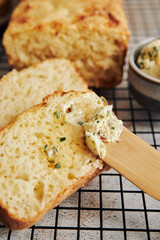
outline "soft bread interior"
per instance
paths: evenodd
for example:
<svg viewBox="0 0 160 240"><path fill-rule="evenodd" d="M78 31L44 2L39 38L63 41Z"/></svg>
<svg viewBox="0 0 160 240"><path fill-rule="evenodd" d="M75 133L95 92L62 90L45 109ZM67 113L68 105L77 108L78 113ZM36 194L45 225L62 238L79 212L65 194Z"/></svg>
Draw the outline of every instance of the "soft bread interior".
<svg viewBox="0 0 160 240"><path fill-rule="evenodd" d="M97 169L101 170L104 164L101 160L96 158L88 148L85 143L85 137L83 128L80 123L86 121L88 115L92 113L99 105L103 104L100 97L91 91L80 93L72 91L68 93L59 92L45 98L43 104L34 107L18 116L17 120L13 123L7 126L0 134L0 187L1 191L0 202L2 207L7 209L8 213L19 220L28 221L41 213L44 209L48 210L47 207L50 202L54 207L57 197L61 194L68 188L73 188L80 183L81 179L86 176L90 177ZM45 150L47 144L47 150L57 148L57 153L53 155L54 165L60 163L61 168L56 168L48 161L50 160Z"/></svg>
<svg viewBox="0 0 160 240"><path fill-rule="evenodd" d="M60 91L79 90L84 91L88 89L86 82L83 80L74 66L69 60L61 59L50 59L36 65L20 71L13 70L2 78L0 82L0 107L1 111L0 120L0 129L6 125L17 115L28 108L41 102L42 98L49 94L53 93L55 91Z"/></svg>

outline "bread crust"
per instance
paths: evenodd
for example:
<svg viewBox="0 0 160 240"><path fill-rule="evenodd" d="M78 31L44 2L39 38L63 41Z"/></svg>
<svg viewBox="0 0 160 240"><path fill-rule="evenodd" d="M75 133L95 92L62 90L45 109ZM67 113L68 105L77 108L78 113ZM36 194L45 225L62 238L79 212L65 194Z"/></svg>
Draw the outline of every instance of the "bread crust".
<svg viewBox="0 0 160 240"><path fill-rule="evenodd" d="M39 213L34 219L22 220L15 218L15 216L11 215L5 207L2 207L2 205L0 202L0 218L3 223L5 226L6 227L13 230L22 230L28 228L36 223L41 220L48 211L57 206L65 199L74 193L79 189L91 181L91 180L105 171L108 171L111 167L105 163L104 162L104 166L102 170L99 170L98 167L95 171L91 171L87 176L83 177L77 181L77 184L70 186L60 193L57 198L56 201L50 201L47 205L44 210Z"/></svg>
<svg viewBox="0 0 160 240"><path fill-rule="evenodd" d="M101 88L113 87L122 81L122 76L125 57L128 47L128 43L130 34L128 28L127 21L123 9L121 0L91 0L82 1L80 0L70 0L66 1L62 0L54 2L50 0L44 1L41 0L32 2L27 0L19 2L20 3L13 13L9 26L4 36L3 44L4 44L9 61L11 65L17 68L22 68L34 63L50 57L67 58L76 63L83 77L87 80L90 87L103 87ZM41 42L37 42L40 37ZM24 49L21 45L25 45Z"/></svg>
<svg viewBox="0 0 160 240"><path fill-rule="evenodd" d="M90 181L95 177L101 174L101 173L110 169L110 166L103 162L103 167L101 170L97 167L98 168L92 168L85 176L81 177L73 184L64 189L63 191L58 194L57 198L52 200L47 204L46 205L44 209L37 214L34 218L22 219L17 218L17 217L9 212L6 206L3 206L2 202L0 200L0 218L6 227L13 230L20 230L25 229L33 225L37 222L40 221L49 210L57 206L66 198L75 192ZM45 107L49 104L50 99L55 98L58 96L70 95L70 96L74 95L75 97L79 95L80 94L82 95L87 93L87 92L91 92L92 94L92 90L89 90L86 92L81 92L81 93L71 90L73 91L65 92L61 91L59 92L57 91L50 95L46 96L43 100L43 102L38 105L34 106L28 110L24 111L24 112L19 114L14 120L14 121L8 124L7 126L0 130L1 135L5 134L4 130L8 131L23 114L28 112L35 111L40 108ZM107 101L105 101L104 105L107 105ZM89 148L88 151L90 151Z"/></svg>

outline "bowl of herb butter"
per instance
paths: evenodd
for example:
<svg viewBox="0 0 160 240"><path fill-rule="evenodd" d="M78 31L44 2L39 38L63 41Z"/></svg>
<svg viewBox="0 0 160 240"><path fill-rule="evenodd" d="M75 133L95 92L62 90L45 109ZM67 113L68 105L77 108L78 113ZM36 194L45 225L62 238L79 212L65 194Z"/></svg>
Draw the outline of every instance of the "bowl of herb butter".
<svg viewBox="0 0 160 240"><path fill-rule="evenodd" d="M156 111L160 111L160 36L158 37L150 38L143 41L136 45L134 49L131 52L129 60L129 73L128 71L129 87L131 92L137 101L146 108L150 110Z"/></svg>

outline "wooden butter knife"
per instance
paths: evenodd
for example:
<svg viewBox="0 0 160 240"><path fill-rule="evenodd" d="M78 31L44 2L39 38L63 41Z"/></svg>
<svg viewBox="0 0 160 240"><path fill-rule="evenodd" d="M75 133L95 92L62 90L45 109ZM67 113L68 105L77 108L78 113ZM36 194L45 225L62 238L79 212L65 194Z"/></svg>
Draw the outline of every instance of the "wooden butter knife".
<svg viewBox="0 0 160 240"><path fill-rule="evenodd" d="M119 142L113 143L105 143L106 147L106 155L103 160L121 174L138 187L146 193L158 200L160 200L160 152L159 152L148 144L125 128L124 129L124 134L121 135Z"/></svg>

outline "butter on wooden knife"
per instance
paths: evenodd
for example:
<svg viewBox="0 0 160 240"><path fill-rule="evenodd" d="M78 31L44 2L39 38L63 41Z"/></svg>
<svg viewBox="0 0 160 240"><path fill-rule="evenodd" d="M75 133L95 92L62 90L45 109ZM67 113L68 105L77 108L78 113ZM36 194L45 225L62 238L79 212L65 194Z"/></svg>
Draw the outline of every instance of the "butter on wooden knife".
<svg viewBox="0 0 160 240"><path fill-rule="evenodd" d="M108 106L100 107L89 117L88 122L83 124L86 136L86 142L91 151L96 155L104 160L108 164L129 180L138 187L148 194L156 199L160 200L160 153L148 144L125 128L123 126L122 121L117 119L117 118L112 111L112 106L106 105Z"/></svg>

